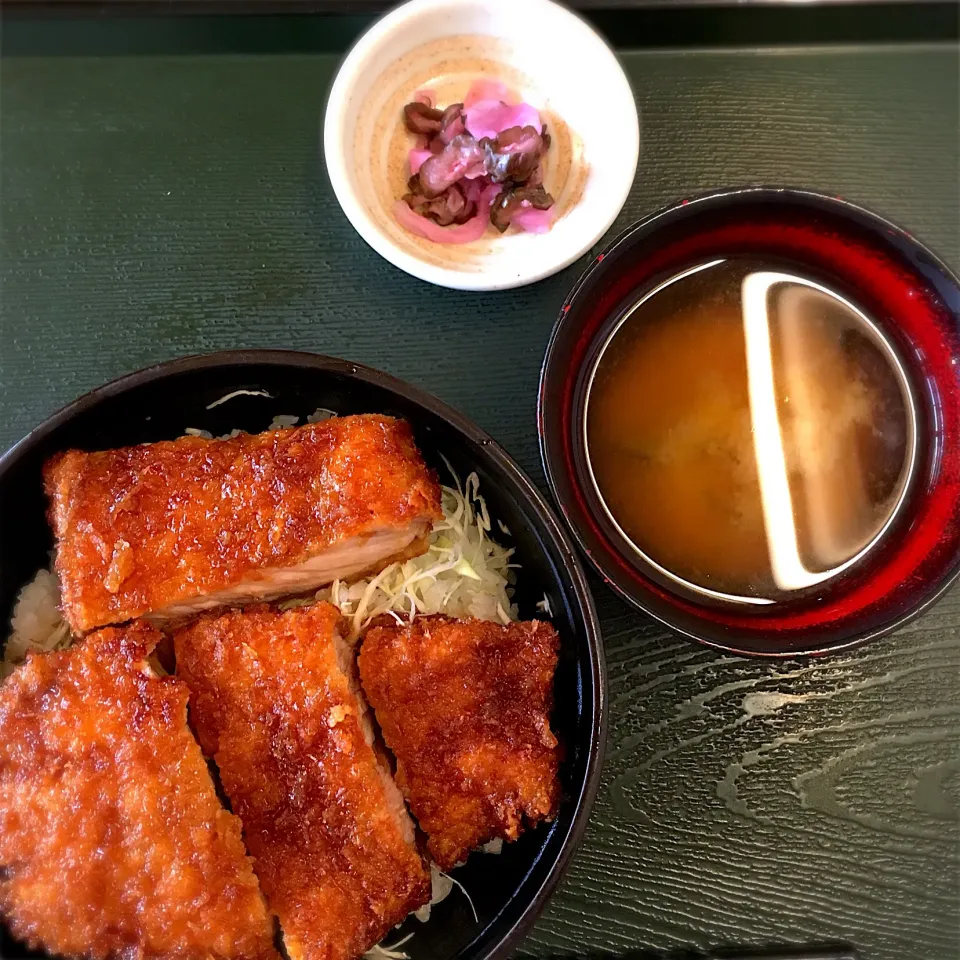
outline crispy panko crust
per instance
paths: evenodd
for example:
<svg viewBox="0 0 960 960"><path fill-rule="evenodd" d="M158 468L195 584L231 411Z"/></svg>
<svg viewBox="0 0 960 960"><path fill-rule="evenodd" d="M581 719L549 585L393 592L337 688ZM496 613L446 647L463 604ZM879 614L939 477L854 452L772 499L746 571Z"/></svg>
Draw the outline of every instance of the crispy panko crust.
<svg viewBox="0 0 960 960"><path fill-rule="evenodd" d="M344 672L353 665L338 663L338 609L326 603L279 612L263 607L203 617L174 636L178 671L192 691L192 716L205 752L214 757L233 810L240 816L263 890L280 921L288 953L295 960L351 960L381 940L399 922L430 898L430 877L413 843L413 827L396 787L378 765L365 712Z"/></svg>
<svg viewBox="0 0 960 960"><path fill-rule="evenodd" d="M428 840L427 849L442 870L464 861L471 850L492 839L516 840L524 825L554 818L560 797L557 741L549 725L559 641L553 626L539 621L513 623L506 626L479 620L434 616L417 618L410 626L375 625L365 633L358 662L363 688L382 731L385 743L397 758L396 780Z"/></svg>
<svg viewBox="0 0 960 960"><path fill-rule="evenodd" d="M222 808L201 750L187 727L187 689L177 679L152 675L145 660L160 634L145 624L99 631L68 651L33 655L0 686L0 906L13 934L32 946L65 956L181 960L279 960L273 945L274 928L242 841L240 821Z"/></svg>
<svg viewBox="0 0 960 960"><path fill-rule="evenodd" d="M220 440L189 436L169 441L91 453L72 450L56 455L44 467L45 488L51 503L50 518L57 540L57 571L61 580L64 614L75 634L181 605L252 582L255 596L238 598L241 603L317 587L319 583L283 588L290 580L280 575L345 542L361 541L378 531L415 529L416 540L397 553L406 557L424 552L431 524L441 516L439 482L423 462L407 422L374 414L337 418L297 428ZM381 566L389 557L371 559L369 566Z"/></svg>

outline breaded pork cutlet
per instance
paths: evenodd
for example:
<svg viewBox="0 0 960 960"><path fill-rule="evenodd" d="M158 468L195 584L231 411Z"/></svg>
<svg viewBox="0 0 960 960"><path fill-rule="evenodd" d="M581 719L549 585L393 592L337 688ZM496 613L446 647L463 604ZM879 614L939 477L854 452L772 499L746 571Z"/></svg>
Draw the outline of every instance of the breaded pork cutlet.
<svg viewBox="0 0 960 960"><path fill-rule="evenodd" d="M428 840L427 849L442 870L464 861L471 850L492 839L516 840L524 826L554 818L559 800L557 741L549 725L559 638L551 625L539 621L511 623L508 627L480 620L419 616L411 625L375 625L364 635L359 660L361 682L389 748L397 758L396 780Z"/></svg>
<svg viewBox="0 0 960 960"><path fill-rule="evenodd" d="M33 655L0 686L0 911L14 935L34 947L65 956L100 958L168 958L172 960L279 960L273 945L274 927L243 844L239 819L222 808L200 748L187 727L187 690L179 680L153 675L145 660L160 634L145 624L99 631L68 651Z"/></svg>
<svg viewBox="0 0 960 960"><path fill-rule="evenodd" d="M306 592L338 578L351 577L424 552L433 522L441 517L439 484L417 450L409 424L389 417L361 414L297 428L217 440L194 437L92 453L72 450L54 457L45 467L45 487L51 502L50 518L57 540L56 566L61 582L64 614L75 634L145 615L156 622L176 622L202 610Z"/></svg>
<svg viewBox="0 0 960 960"><path fill-rule="evenodd" d="M382 939L393 927L430 898L430 877L414 845L414 828L397 789L374 752L369 722L350 673L354 668L349 651L340 645L337 627L340 613L333 605L321 604L282 612L261 608L203 617L174 635L178 673L192 690L191 712L203 749L215 759L233 810L240 816L263 890L279 919L288 953L293 960L352 960Z"/></svg>

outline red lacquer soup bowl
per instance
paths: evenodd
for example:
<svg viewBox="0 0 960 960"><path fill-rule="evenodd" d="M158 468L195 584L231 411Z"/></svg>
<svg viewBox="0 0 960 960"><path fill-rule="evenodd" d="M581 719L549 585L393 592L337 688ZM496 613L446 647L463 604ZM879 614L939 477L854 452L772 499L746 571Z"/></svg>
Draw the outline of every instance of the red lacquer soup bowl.
<svg viewBox="0 0 960 960"><path fill-rule="evenodd" d="M551 489L581 546L607 583L625 598L670 627L708 645L743 654L777 656L834 651L888 633L935 602L960 574L960 286L946 265L909 235L880 217L843 200L798 190L757 187L714 193L684 201L632 225L592 262L564 302L548 347L541 376L538 410L541 451ZM828 574L812 576L788 595L756 600L703 589L664 565L624 529L597 479L588 427L592 387L604 356L620 350L606 351L635 310L675 282L717 264L769 263L810 288L831 294L868 324L897 370L909 420L909 459L905 459L896 504L873 541ZM773 497L762 501L772 566L780 562L770 529L782 521ZM750 430L763 497L777 485L764 485L759 419L751 412ZM741 305L747 360L752 350L746 280ZM750 410L754 411L754 368L750 368ZM677 516L677 502L663 504L665 515ZM709 374L710 356L705 355L702 373ZM770 358L783 347L767 347Z"/></svg>

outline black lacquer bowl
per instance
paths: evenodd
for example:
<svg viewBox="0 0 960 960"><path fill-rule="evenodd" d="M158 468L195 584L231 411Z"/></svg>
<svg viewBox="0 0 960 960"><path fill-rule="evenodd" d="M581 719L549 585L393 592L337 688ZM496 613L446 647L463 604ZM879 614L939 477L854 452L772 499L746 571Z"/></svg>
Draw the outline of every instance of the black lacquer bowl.
<svg viewBox="0 0 960 960"><path fill-rule="evenodd" d="M520 565L516 598L523 619L537 616L536 603L547 595L561 640L553 725L566 750L561 770L563 801L557 821L529 832L498 855L475 855L453 874L469 892L478 916L477 923L465 897L455 889L425 925L411 918L396 935L416 934L403 948L415 960L472 960L506 956L541 912L581 839L597 789L606 735L605 668L597 617L572 543L537 490L502 449L471 422L431 396L378 371L323 356L282 351L239 351L179 359L129 375L95 390L52 416L0 459L0 621L6 626L19 589L47 562L52 543L41 482L41 466L50 455L72 446L92 450L176 437L192 426L220 435L236 427L252 432L264 430L277 413L306 417L320 406L345 414L376 412L407 418L427 461L445 477L444 456L462 477L475 470L492 514L506 525ZM0 957L39 957L15 943L0 925ZM241 395L208 410L218 398L240 389L267 391L274 399Z"/></svg>

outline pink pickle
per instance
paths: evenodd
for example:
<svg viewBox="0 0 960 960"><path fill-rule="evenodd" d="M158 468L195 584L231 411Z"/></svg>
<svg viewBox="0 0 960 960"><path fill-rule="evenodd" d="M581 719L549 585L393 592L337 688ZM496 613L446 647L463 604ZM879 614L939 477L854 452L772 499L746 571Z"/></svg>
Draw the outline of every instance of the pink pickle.
<svg viewBox="0 0 960 960"><path fill-rule="evenodd" d="M508 92L506 86L501 82L484 78L480 78L472 84L464 100L464 106L468 108L477 102L483 100L508 101Z"/></svg>
<svg viewBox="0 0 960 960"><path fill-rule="evenodd" d="M431 107L434 107L436 103L436 95L434 91L430 89L425 89L416 91L413 98L415 102L419 102Z"/></svg>
<svg viewBox="0 0 960 960"><path fill-rule="evenodd" d="M461 113L455 120L448 124L447 128L440 132L439 137L443 143L448 143L456 137L465 133L465 129L463 116Z"/></svg>
<svg viewBox="0 0 960 960"><path fill-rule="evenodd" d="M481 238L486 230L489 216L479 214L461 225L457 225L442 227L431 220L416 213L403 201L399 200L394 205L394 216L403 228L414 234L437 243L460 244L471 242Z"/></svg>
<svg viewBox="0 0 960 960"><path fill-rule="evenodd" d="M553 213L552 209L541 210L525 205L512 215L511 224L526 232L535 233L545 233L549 231L553 222Z"/></svg>
<svg viewBox="0 0 960 960"><path fill-rule="evenodd" d="M472 180L467 180L461 185L467 201L479 205L482 194L482 186L476 178Z"/></svg>
<svg viewBox="0 0 960 960"><path fill-rule="evenodd" d="M398 222L411 233L438 243L459 244L472 242L481 238L486 231L489 220L489 207L502 188L498 185L491 185L483 190L480 196L478 214L464 224L442 227L431 220L416 213L403 201L399 200L394 204L393 213Z"/></svg>
<svg viewBox="0 0 960 960"><path fill-rule="evenodd" d="M539 113L529 104L523 103L513 106L492 100L482 100L465 109L466 128L475 139L479 140L485 137L493 139L504 130L517 126L533 126L539 133L542 129Z"/></svg>
<svg viewBox="0 0 960 960"><path fill-rule="evenodd" d="M490 207L495 199L502 191L502 185L496 184L491 184L483 189L479 203L480 208L488 213Z"/></svg>
<svg viewBox="0 0 960 960"><path fill-rule="evenodd" d="M410 150L408 156L411 175L416 175L424 162L433 155L432 151L428 148L415 148Z"/></svg>

